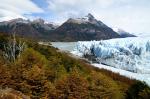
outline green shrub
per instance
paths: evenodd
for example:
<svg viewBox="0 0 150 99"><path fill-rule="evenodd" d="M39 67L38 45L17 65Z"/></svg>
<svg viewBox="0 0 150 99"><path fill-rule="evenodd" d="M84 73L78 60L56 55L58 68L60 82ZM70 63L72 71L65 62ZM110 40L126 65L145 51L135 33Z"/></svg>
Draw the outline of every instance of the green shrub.
<svg viewBox="0 0 150 99"><path fill-rule="evenodd" d="M127 91L127 94L126 99L145 99L147 98L142 98L140 97L145 97L147 96L143 96L143 95L147 95L148 98L149 97L148 99L150 98L149 96L150 95L149 91L150 93L150 87L144 82L137 81L137 82L130 87Z"/></svg>

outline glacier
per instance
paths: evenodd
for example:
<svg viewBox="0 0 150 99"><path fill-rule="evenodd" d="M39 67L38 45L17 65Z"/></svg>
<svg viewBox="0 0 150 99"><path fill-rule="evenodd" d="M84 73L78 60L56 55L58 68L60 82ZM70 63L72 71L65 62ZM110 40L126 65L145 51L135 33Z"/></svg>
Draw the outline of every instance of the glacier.
<svg viewBox="0 0 150 99"><path fill-rule="evenodd" d="M150 74L150 37L141 38L139 37L132 37L130 38L122 38L106 40L96 41L81 41L77 42L75 47L74 51L71 52L74 54L79 55L82 57L86 56L94 58L98 64L104 64L115 68L124 70L129 71L135 73L146 74Z"/></svg>
<svg viewBox="0 0 150 99"><path fill-rule="evenodd" d="M86 42L84 42L84 46L82 41L82 43L76 42L51 42L52 45L49 45L49 42L39 42L39 44L53 46L61 50L61 51L65 51L66 53L66 51L73 54L69 54L76 58L80 58L84 59L86 58L82 58L86 52L87 53L92 56L90 49L89 51L91 44L92 43ZM106 65L99 63L102 61L98 60L98 57L94 56L96 57L92 57L92 58L96 58L97 64L96 62L92 62L92 60L88 62L91 62L91 65L96 67L106 69L116 73L120 73L119 74L127 77L131 79L134 79L146 82L150 87L150 73L144 73L146 69L145 70L144 64L145 61L143 60L141 60L141 61L143 65L141 65L141 68L144 68L143 71L143 73L134 72L129 70L128 71L125 69L118 68L114 66L112 66L105 64ZM150 43L145 43L149 41L149 38L139 38L133 37L135 38L126 38L129 39L127 42L125 38L123 38L122 42L126 41L127 43L131 41L135 44L134 46L140 43L134 43L135 42L142 42L143 44L142 46L144 47L143 45L146 44L145 46L147 46L147 49L145 48L145 51L146 49L148 53L149 47L148 48L149 44ZM147 56L143 56L146 57L150 54L146 53L148 54L142 54ZM101 42L99 41L92 41L96 43ZM137 51L136 53L134 52L136 54L140 53ZM120 40L122 39L120 39L115 39L119 41ZM146 63L145 64L147 64L147 68L148 67L148 63ZM139 46L141 46L141 45L142 44L138 45ZM83 49L81 48L85 48L86 49ZM149 61L149 59L146 60ZM106 61L109 62L109 60ZM122 43L121 45L123 46ZM126 68L128 67L127 65ZM85 46L86 44L86 47Z"/></svg>

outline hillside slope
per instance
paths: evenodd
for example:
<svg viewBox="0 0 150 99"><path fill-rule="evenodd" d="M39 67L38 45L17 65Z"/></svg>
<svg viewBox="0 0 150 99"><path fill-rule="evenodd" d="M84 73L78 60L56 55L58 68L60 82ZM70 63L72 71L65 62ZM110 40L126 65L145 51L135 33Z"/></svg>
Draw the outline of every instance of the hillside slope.
<svg viewBox="0 0 150 99"><path fill-rule="evenodd" d="M9 88L19 91L25 95L30 97L32 99L89 99L124 99L127 97L134 97L130 99L135 99L135 97L147 97L149 94L149 90L150 90L148 86L142 83L137 83L137 81L133 80L112 72L106 70L93 67L87 63L83 60L75 59L69 56L65 53L59 52L57 49L50 46L40 45L32 40L20 39L19 37L16 41L16 47L19 42L24 42L26 46L23 51L19 54L18 46L16 49L15 56L15 61L11 61L9 57L3 57L3 53L7 53L11 49L4 49L15 39L11 39L9 36L0 34L0 76L0 86L2 89Z"/></svg>

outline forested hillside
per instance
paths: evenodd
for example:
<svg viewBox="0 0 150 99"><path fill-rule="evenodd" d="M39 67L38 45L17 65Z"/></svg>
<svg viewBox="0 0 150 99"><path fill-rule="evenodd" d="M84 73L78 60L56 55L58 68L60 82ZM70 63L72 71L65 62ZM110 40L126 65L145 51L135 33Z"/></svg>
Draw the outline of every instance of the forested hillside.
<svg viewBox="0 0 150 99"><path fill-rule="evenodd" d="M36 41L21 38L17 37L12 37L5 35L0 34L0 88L1 86L0 93L0 99L150 99L150 88L145 83L127 78L118 74L102 69L95 68L90 65L85 61L71 57L65 53L61 52L57 49L50 46L39 45Z"/></svg>

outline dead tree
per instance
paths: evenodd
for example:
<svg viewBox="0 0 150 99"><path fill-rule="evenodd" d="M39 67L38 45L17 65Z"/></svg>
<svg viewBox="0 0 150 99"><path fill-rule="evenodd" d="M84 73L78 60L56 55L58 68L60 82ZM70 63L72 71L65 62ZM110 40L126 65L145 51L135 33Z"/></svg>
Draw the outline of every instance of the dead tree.
<svg viewBox="0 0 150 99"><path fill-rule="evenodd" d="M3 54L4 58L10 62L15 62L17 57L18 59L20 56L20 55L26 47L25 42L22 42L20 39L17 43L15 32L14 34L13 32L12 37L8 43L6 44L4 44L4 49Z"/></svg>

